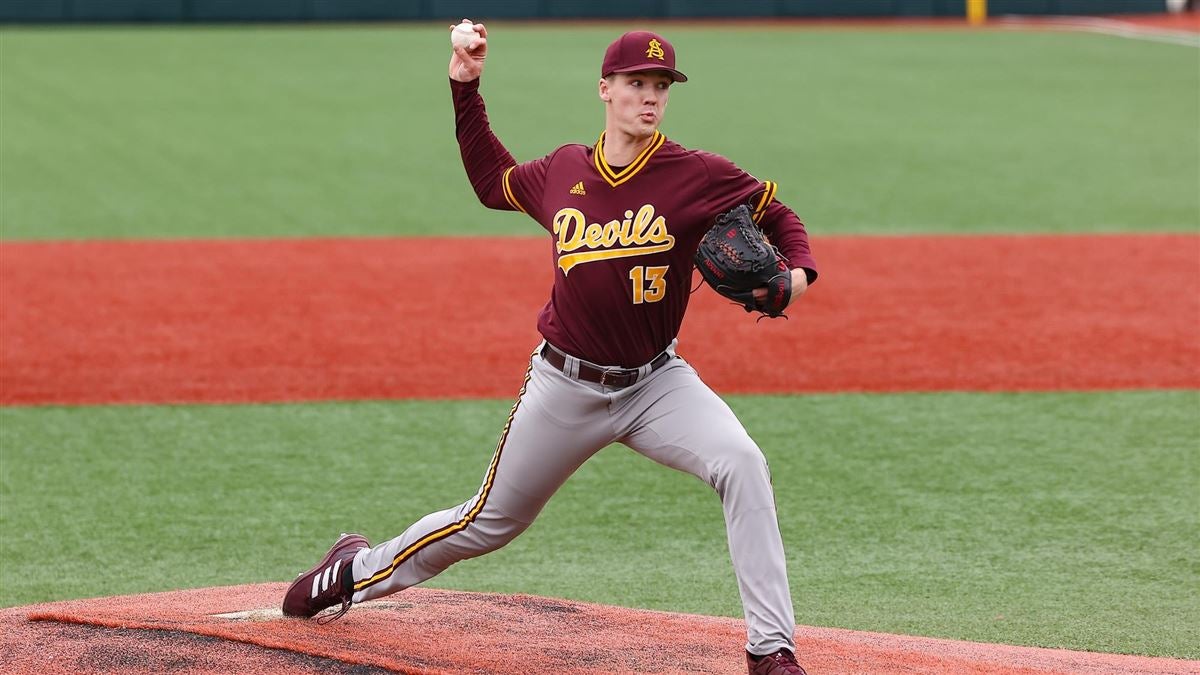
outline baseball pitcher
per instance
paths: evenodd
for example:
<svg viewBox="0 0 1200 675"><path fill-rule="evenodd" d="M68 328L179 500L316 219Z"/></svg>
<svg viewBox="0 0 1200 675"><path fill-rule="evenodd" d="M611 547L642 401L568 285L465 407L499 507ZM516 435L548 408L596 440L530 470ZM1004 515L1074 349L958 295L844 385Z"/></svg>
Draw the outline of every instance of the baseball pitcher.
<svg viewBox="0 0 1200 675"><path fill-rule="evenodd" d="M607 48L596 89L605 114L605 128L593 144L567 144L538 159L518 164L491 131L479 87L488 47L486 27L467 22L475 36L459 37L448 66L458 142L469 181L485 207L525 213L547 232L554 285L536 324L544 340L534 349L520 391L477 493L461 504L423 517L395 538L372 547L361 535L343 535L316 566L299 576L284 596L283 611L290 616L312 617L330 607L341 606L323 618L336 618L356 603L392 594L431 578L458 561L492 552L513 540L531 524L556 490L593 454L616 441L664 465L689 473L711 486L720 497L748 632L746 663L751 674L804 673L795 660L793 611L770 477L764 455L729 408L675 352L676 337L688 304L693 266L699 262L707 282L748 309L778 317L818 276L803 223L776 198L776 184L756 179L720 155L682 147L659 132L672 86L688 79L676 66L676 50L663 36L643 31L625 33Z"/></svg>

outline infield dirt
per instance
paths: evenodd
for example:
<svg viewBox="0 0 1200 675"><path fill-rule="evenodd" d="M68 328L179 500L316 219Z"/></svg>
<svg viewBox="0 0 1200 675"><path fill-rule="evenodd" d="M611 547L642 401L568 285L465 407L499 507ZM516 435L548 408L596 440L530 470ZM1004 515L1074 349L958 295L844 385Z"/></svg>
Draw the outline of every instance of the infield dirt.
<svg viewBox="0 0 1200 675"><path fill-rule="evenodd" d="M550 243L540 238L0 243L0 405L275 401L511 397L539 338L534 323L551 285ZM721 394L869 391L1035 391L1200 388L1200 265L1200 236L1163 234L1092 236L829 237L819 243L822 276L786 320L756 320L704 288L696 292L681 334L679 350Z"/></svg>

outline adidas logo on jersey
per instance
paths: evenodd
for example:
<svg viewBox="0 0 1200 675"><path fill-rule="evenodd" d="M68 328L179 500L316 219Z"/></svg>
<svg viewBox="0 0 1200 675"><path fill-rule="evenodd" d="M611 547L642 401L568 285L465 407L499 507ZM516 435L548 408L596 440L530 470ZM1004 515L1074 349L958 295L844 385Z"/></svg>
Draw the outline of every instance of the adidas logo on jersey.
<svg viewBox="0 0 1200 675"><path fill-rule="evenodd" d="M582 196L587 194L586 193L583 182L581 181L573 186L570 190L570 194L574 195L578 195Z"/></svg>

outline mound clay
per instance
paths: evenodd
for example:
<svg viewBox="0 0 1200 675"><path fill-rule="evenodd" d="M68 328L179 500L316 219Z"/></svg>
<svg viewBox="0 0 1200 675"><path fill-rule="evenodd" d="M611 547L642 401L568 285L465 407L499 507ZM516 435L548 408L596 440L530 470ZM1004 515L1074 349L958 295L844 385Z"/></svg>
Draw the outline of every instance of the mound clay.
<svg viewBox="0 0 1200 675"><path fill-rule="evenodd" d="M628 609L520 595L481 594L416 588L356 607L342 619L327 625L283 617L278 608L286 584L262 584L44 604L0 611L0 662L14 675L41 673L447 673L745 673L742 657L744 626L740 620ZM810 673L1001 673L1014 674L1137 673L1200 673L1200 662L985 644L801 626L797 632L798 652Z"/></svg>

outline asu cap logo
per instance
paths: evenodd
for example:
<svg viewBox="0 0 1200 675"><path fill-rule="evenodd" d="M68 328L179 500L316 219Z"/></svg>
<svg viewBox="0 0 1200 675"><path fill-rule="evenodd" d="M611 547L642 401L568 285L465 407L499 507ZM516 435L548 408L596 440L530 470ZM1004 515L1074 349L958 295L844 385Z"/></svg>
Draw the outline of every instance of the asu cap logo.
<svg viewBox="0 0 1200 675"><path fill-rule="evenodd" d="M663 36L647 31L633 31L624 34L609 45L605 53L601 71L601 77L607 77L611 74L652 70L665 71L677 82L686 82L688 78L680 71L676 69L676 56L674 47Z"/></svg>
<svg viewBox="0 0 1200 675"><path fill-rule="evenodd" d="M662 44L656 39L651 39L648 44L646 52L646 56L648 59L652 58L660 60L664 60L664 52L662 48Z"/></svg>

